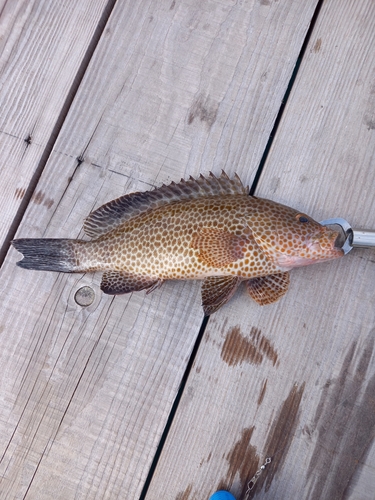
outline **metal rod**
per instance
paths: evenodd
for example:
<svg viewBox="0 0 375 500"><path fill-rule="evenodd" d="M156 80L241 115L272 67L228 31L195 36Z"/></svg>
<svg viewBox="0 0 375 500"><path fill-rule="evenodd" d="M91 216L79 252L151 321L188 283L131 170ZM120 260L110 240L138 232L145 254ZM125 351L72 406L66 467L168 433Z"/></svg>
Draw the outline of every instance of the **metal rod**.
<svg viewBox="0 0 375 500"><path fill-rule="evenodd" d="M364 248L375 247L375 231L363 230L352 230L352 238L351 245L354 247L360 247Z"/></svg>

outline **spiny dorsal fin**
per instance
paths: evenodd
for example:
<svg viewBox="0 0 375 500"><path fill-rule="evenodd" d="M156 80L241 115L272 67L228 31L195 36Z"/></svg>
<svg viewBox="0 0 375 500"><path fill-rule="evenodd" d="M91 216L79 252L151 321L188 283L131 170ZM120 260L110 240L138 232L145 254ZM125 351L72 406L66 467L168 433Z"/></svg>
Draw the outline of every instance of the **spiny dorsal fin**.
<svg viewBox="0 0 375 500"><path fill-rule="evenodd" d="M219 178L210 172L209 176L205 177L201 174L197 180L191 177L186 181L182 179L179 183L172 182L171 184L162 186L151 191L131 193L114 200L102 206L90 214L86 219L84 225L84 231L88 236L96 238L107 233L124 222L147 211L155 209L167 204L202 197L207 197L225 195L248 194L249 190L242 183L236 173L234 179L230 179L223 170Z"/></svg>

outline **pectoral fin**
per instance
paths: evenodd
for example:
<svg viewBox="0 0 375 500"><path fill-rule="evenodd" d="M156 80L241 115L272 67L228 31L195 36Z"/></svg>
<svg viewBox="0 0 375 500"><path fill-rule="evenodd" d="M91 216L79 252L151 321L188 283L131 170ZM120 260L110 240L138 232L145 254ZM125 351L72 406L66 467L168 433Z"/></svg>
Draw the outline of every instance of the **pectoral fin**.
<svg viewBox="0 0 375 500"><path fill-rule="evenodd" d="M253 299L260 305L266 305L278 301L287 291L289 286L290 280L289 272L280 273L251 279L246 282L248 292Z"/></svg>
<svg viewBox="0 0 375 500"><path fill-rule="evenodd" d="M245 246L250 242L247 235L240 236L220 229L203 227L197 233L193 235L191 247L199 250L199 257L207 264L216 268L221 268L244 257Z"/></svg>
<svg viewBox="0 0 375 500"><path fill-rule="evenodd" d="M205 315L207 316L215 312L232 297L241 281L241 278L229 276L209 277L205 279L202 284L202 303Z"/></svg>
<svg viewBox="0 0 375 500"><path fill-rule="evenodd" d="M162 284L162 281L157 279L143 276L137 276L118 271L108 271L103 274L101 285L101 289L104 293L112 295L124 294L147 289L147 293L149 293Z"/></svg>

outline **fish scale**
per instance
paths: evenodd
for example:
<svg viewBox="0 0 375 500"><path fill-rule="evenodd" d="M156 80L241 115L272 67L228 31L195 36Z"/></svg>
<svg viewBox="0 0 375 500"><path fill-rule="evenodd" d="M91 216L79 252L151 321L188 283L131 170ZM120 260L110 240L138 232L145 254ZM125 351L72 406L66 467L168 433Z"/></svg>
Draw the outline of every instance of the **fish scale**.
<svg viewBox="0 0 375 500"><path fill-rule="evenodd" d="M69 272L104 271L101 288L107 294L122 294L145 289L150 292L169 279L202 279L202 301L205 314L212 314L230 299L241 282L246 280L246 288L251 297L262 305L274 302L287 292L290 280L288 271L292 268L341 257L344 252L334 246L338 232L326 228L303 213L270 200L249 196L247 190L236 175L232 180L223 171L219 178L210 173L208 177L191 178L143 193L131 193L98 208L85 220L84 229L92 241L60 239L16 239L12 244L25 256L17 265L29 269Z"/></svg>

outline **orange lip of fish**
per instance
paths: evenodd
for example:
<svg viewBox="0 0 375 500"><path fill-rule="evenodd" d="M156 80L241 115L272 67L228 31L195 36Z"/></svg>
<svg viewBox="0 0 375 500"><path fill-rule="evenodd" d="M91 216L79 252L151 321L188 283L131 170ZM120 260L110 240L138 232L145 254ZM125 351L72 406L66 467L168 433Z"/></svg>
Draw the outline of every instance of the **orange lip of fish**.
<svg viewBox="0 0 375 500"><path fill-rule="evenodd" d="M342 249L338 246L339 232L335 231L322 226L322 233L321 237L318 237L317 240L312 242L312 246L316 245L317 253L325 255L329 258L334 258L341 257L344 253Z"/></svg>

